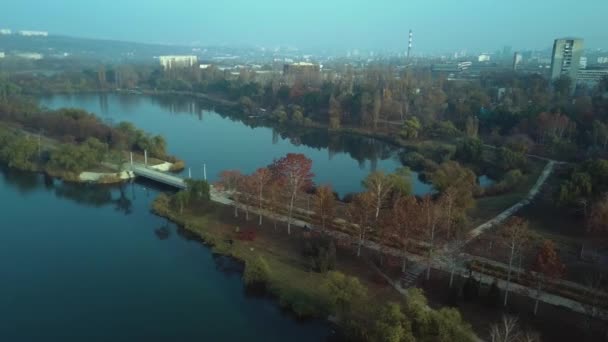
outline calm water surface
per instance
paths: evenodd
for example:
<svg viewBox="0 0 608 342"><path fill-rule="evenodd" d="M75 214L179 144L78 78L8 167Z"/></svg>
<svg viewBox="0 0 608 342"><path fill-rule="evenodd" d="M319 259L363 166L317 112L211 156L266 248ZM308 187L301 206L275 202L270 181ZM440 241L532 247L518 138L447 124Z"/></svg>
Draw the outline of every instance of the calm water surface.
<svg viewBox="0 0 608 342"><path fill-rule="evenodd" d="M239 272L226 272L205 246L178 233L175 226L149 213L150 203L158 191L137 184L114 187L71 185L49 179L41 175L0 169L0 232L0 341L287 341L324 341L329 333L328 325L315 321L301 323L282 313L275 302L267 299L246 297ZM163 240L154 232L161 226L169 230L169 236Z"/></svg>
<svg viewBox="0 0 608 342"><path fill-rule="evenodd" d="M302 153L312 159L316 184L330 184L341 195L362 190L361 180L374 169L392 172L401 165L398 156L400 150L391 145L375 139L345 135L331 136L320 130L311 130L305 133L281 132L271 128L259 126L255 127L255 120L248 124L222 116L200 104L197 100L187 97L162 98L131 94L80 94L76 95L60 95L40 98L41 104L50 108L72 107L81 108L94 113L111 123L128 121L149 132L163 135L167 140L170 153L184 159L195 177L202 177L203 163L207 165L207 173L210 180L214 181L221 170L237 169L243 172L251 172L288 153ZM424 194L431 191L431 185L418 181L418 174L412 173L415 194Z"/></svg>

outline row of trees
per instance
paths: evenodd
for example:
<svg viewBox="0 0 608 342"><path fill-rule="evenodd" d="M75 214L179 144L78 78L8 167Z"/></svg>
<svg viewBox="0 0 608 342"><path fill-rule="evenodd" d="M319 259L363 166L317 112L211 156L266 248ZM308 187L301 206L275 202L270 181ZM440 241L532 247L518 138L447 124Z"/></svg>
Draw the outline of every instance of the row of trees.
<svg viewBox="0 0 608 342"><path fill-rule="evenodd" d="M242 206L248 219L250 207L255 206L259 214L260 226L264 214L274 217L285 215L287 219L287 230L290 234L294 216L315 224L324 231L331 230L342 231L352 235L357 245L357 255L361 255L362 248L370 238L384 246L399 248L403 251L403 267L405 267L405 257L414 244L423 244L428 252L428 265L427 276L438 244L460 238L467 219L465 212L474 205L473 193L477 187L475 173L453 161L441 164L430 179L439 193L426 195L421 198L411 195L411 182L409 170L403 168L391 173L373 171L363 182L364 192L354 195L348 199L348 203L339 202L336 195L328 185L312 188L311 160L302 155L289 154L265 168L260 168L248 176L234 170L223 171L220 175L220 184L235 200L235 216L238 216L238 208Z"/></svg>

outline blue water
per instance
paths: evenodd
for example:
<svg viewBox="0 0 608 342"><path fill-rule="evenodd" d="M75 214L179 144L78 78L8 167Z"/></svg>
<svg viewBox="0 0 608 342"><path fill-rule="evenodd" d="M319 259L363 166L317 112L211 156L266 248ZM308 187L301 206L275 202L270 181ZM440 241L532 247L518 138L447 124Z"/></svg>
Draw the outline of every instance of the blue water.
<svg viewBox="0 0 608 342"><path fill-rule="evenodd" d="M199 242L180 236L175 226L150 213L150 202L158 194L155 190L137 184L114 187L71 185L48 179L41 175L0 169L1 234L0 241L0 341L14 342L27 341L311 341L324 340L330 330L325 324L317 321L301 323L282 313L275 302L267 299L246 297L240 274L219 271L210 250ZM162 240L154 232L163 225L169 229L169 238Z"/></svg>
<svg viewBox="0 0 608 342"><path fill-rule="evenodd" d="M318 184L330 184L341 195L362 190L361 181L373 170L383 170L389 173L402 166L398 157L399 149L389 144L371 138L348 136L331 136L319 130L302 134L288 131L278 133L275 129L261 126L251 127L240 121L224 117L212 110L205 109L197 100L186 97L175 97L167 99L133 94L124 95L116 94L80 94L76 95L58 95L40 98L40 103L50 108L72 107L81 108L94 113L110 123L128 121L149 132L163 135L168 143L169 152L185 160L194 177L202 177L203 164L206 164L208 177L213 182L221 170L237 169L247 173L266 165L288 153L302 153L313 160L314 181ZM412 171L413 189L415 193L420 195L432 191L432 186L418 180L418 174Z"/></svg>

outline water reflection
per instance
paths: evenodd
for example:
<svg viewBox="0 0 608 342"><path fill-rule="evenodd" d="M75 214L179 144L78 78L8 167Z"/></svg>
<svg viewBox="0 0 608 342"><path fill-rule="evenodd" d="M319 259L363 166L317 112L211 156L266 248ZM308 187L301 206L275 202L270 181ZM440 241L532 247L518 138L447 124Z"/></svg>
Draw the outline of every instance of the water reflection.
<svg viewBox="0 0 608 342"><path fill-rule="evenodd" d="M284 127L279 127L261 119L252 119L240 116L229 110L217 112L222 117L230 120L239 122L251 128L271 126L273 130L272 135L272 144L277 144L280 138L289 140L290 143L296 146L302 145L317 149L328 149L328 157L330 161L337 153L346 153L358 162L361 169L365 168L368 161L370 171L376 170L379 160L384 160L395 157L400 148L393 145L377 139L349 134L331 133L323 129ZM201 121L205 111L215 109L214 106L202 100L184 96L157 96L148 98L151 102L173 114L184 114L197 115Z"/></svg>
<svg viewBox="0 0 608 342"><path fill-rule="evenodd" d="M54 196L60 199L66 199L86 206L98 208L108 206L114 206L115 210L129 216L132 212L133 206L132 199L128 197L127 184L123 184L110 186L106 185L84 184L65 182L54 179L48 175L34 172L28 172L12 169L5 166L0 166L0 173L4 181L4 185L15 189L22 194L31 193L43 189L54 194Z"/></svg>
<svg viewBox="0 0 608 342"><path fill-rule="evenodd" d="M31 192L37 189L41 182L41 178L40 174L33 172L25 172L12 169L0 164L0 173L1 173L5 183L10 185L15 188L21 193L23 194ZM47 186L48 182L44 181L43 185Z"/></svg>

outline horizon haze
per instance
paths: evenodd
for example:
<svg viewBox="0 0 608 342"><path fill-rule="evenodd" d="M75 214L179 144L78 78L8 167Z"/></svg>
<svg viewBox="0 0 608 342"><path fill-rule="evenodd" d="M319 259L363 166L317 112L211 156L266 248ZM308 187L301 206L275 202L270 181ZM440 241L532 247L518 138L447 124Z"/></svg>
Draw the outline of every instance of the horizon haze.
<svg viewBox="0 0 608 342"><path fill-rule="evenodd" d="M604 15L608 10L608 1L594 0L579 2L540 0L532 2L517 0L505 2L466 0L457 2L436 0L430 1L415 0L411 1L382 0L372 2L360 0L308 1L299 3L294 7L292 3L278 0L214 2L187 0L168 2L157 0L134 0L130 1L102 0L81 1L65 0L44 1L34 0L8 0L0 14L0 27L15 30L43 30L55 34L90 38L166 44L207 46L212 45L253 45L269 47L282 46L338 50L358 48L395 51L406 49L409 28L414 31L413 53L424 53L460 50L491 52L508 45L516 49L542 49L551 47L553 39L564 36L575 36L583 38L587 49L603 48L608 38L608 32L600 26ZM571 15L582 10L584 15ZM584 11L592 6L594 10Z"/></svg>

